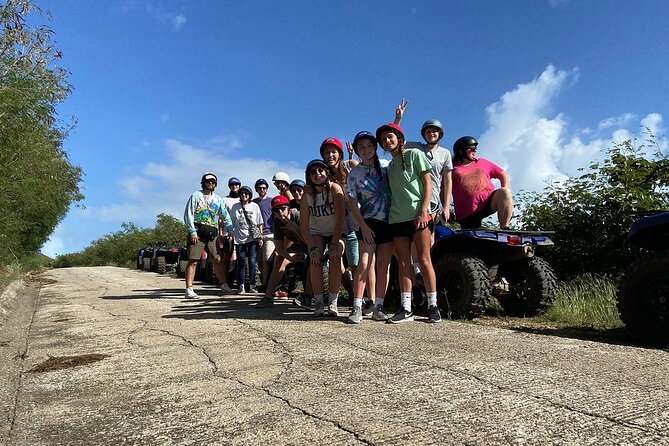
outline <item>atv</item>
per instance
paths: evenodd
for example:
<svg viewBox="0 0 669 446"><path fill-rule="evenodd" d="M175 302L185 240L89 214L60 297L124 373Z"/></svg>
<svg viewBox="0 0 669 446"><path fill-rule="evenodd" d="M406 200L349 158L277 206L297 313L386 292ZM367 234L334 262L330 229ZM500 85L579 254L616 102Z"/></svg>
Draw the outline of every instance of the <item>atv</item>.
<svg viewBox="0 0 669 446"><path fill-rule="evenodd" d="M557 280L554 271L546 261L535 255L536 249L554 245L548 236L552 232L505 230L482 228L476 229L454 230L438 224L435 228L435 242L431 251L437 281L438 305L445 316L451 318L471 318L481 315L486 309L492 297L496 298L506 314L516 316L530 316L543 312L552 305L557 296Z"/></svg>
<svg viewBox="0 0 669 446"><path fill-rule="evenodd" d="M669 344L669 211L653 211L636 215L639 217L630 228L624 245L637 254L635 260L630 264L618 289L617 298L617 306L620 317L628 329L647 341L653 344L665 347Z"/></svg>

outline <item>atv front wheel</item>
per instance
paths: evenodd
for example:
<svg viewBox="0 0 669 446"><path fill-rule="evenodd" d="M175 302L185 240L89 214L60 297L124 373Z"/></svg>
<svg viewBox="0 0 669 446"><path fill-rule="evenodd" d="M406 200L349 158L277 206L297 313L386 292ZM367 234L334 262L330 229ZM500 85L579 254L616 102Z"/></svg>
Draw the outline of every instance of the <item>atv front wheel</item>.
<svg viewBox="0 0 669 446"><path fill-rule="evenodd" d="M485 263L478 257L463 253L450 253L438 261L435 267L438 297L438 305L445 317L452 318L473 318L483 313L491 296L491 284Z"/></svg>
<svg viewBox="0 0 669 446"><path fill-rule="evenodd" d="M509 291L496 295L506 313L513 316L532 316L544 312L553 304L557 297L557 278L552 268L543 258L536 257L499 264L498 276L506 279L509 285Z"/></svg>
<svg viewBox="0 0 669 446"><path fill-rule="evenodd" d="M165 274L166 272L166 259L164 256L160 256L156 258L156 272L160 274Z"/></svg>
<svg viewBox="0 0 669 446"><path fill-rule="evenodd" d="M659 252L640 258L630 265L620 286L617 295L617 306L620 317L628 329L655 345L666 347L669 343L669 252Z"/></svg>
<svg viewBox="0 0 669 446"><path fill-rule="evenodd" d="M179 260L177 270L177 277L185 277L186 267L187 269L188 261L186 260Z"/></svg>
<svg viewBox="0 0 669 446"><path fill-rule="evenodd" d="M150 267L151 259L147 257L144 257L142 260L143 268L141 268L145 271L150 271L151 269Z"/></svg>

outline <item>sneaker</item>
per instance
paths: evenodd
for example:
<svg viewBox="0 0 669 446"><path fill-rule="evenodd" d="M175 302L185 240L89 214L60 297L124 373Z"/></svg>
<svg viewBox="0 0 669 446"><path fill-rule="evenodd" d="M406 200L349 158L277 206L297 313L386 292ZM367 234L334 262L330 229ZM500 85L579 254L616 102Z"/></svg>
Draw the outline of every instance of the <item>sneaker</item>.
<svg viewBox="0 0 669 446"><path fill-rule="evenodd" d="M220 288L222 294L231 294L234 292L232 288L227 284L229 283L223 283Z"/></svg>
<svg viewBox="0 0 669 446"><path fill-rule="evenodd" d="M315 303L314 316L316 317L320 317L325 316L325 312L323 300L317 300Z"/></svg>
<svg viewBox="0 0 669 446"><path fill-rule="evenodd" d="M196 299L199 297L197 293L196 294L192 288L186 288L185 294L185 298L188 299Z"/></svg>
<svg viewBox="0 0 669 446"><path fill-rule="evenodd" d="M339 314L336 301L335 303L331 303L328 305L326 313L327 313L327 316L331 316L335 317L339 316Z"/></svg>
<svg viewBox="0 0 669 446"><path fill-rule="evenodd" d="M241 295L246 294L244 286L240 286L237 292L237 294Z"/></svg>
<svg viewBox="0 0 669 446"><path fill-rule="evenodd" d="M390 317L386 314L381 306L377 306L373 309L373 313L372 318L375 321L387 321Z"/></svg>
<svg viewBox="0 0 669 446"><path fill-rule="evenodd" d="M258 293L257 292L255 288L256 287L251 286L249 289L249 293L254 294Z"/></svg>
<svg viewBox="0 0 669 446"><path fill-rule="evenodd" d="M312 298L310 295L302 294L302 295L294 299L293 298L293 302L296 306L309 310L312 308Z"/></svg>
<svg viewBox="0 0 669 446"><path fill-rule="evenodd" d="M414 322L413 312L402 309L396 313L390 318L386 321L389 323L396 324L407 322Z"/></svg>
<svg viewBox="0 0 669 446"><path fill-rule="evenodd" d="M363 313L362 308L358 307L354 307L351 313L348 317L346 321L347 323L352 324L360 324L363 319Z"/></svg>
<svg viewBox="0 0 669 446"><path fill-rule="evenodd" d="M436 305L433 305L428 308L428 322L431 323L438 323L442 321L442 318L439 309Z"/></svg>
<svg viewBox="0 0 669 446"><path fill-rule="evenodd" d="M370 300L366 300L363 302L362 311L362 315L365 317L371 317L373 314L375 306L374 302Z"/></svg>

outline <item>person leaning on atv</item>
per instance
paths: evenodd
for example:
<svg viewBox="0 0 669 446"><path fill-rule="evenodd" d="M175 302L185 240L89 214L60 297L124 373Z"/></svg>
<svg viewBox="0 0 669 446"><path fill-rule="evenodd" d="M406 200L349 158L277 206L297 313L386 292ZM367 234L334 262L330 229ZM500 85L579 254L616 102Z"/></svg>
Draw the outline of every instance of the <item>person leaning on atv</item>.
<svg viewBox="0 0 669 446"><path fill-rule="evenodd" d="M464 230L481 227L482 220L496 212L498 217L500 228L508 230L513 210L513 205L508 174L500 167L486 159L476 157L478 142L474 137L464 136L455 141L453 148L452 194L456 220ZM491 180L493 178L498 179L501 187L497 190Z"/></svg>

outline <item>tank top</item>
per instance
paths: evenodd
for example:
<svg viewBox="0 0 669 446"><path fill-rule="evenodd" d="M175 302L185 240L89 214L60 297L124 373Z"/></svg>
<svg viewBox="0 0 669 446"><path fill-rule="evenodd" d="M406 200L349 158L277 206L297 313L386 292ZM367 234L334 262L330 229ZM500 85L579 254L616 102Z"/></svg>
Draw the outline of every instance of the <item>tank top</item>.
<svg viewBox="0 0 669 446"><path fill-rule="evenodd" d="M335 223L335 210L333 194L331 190L327 192L327 203L326 200L326 191L324 190L314 196L306 191L302 198L307 200L309 211L309 230L311 234L326 237L332 236L334 231Z"/></svg>

